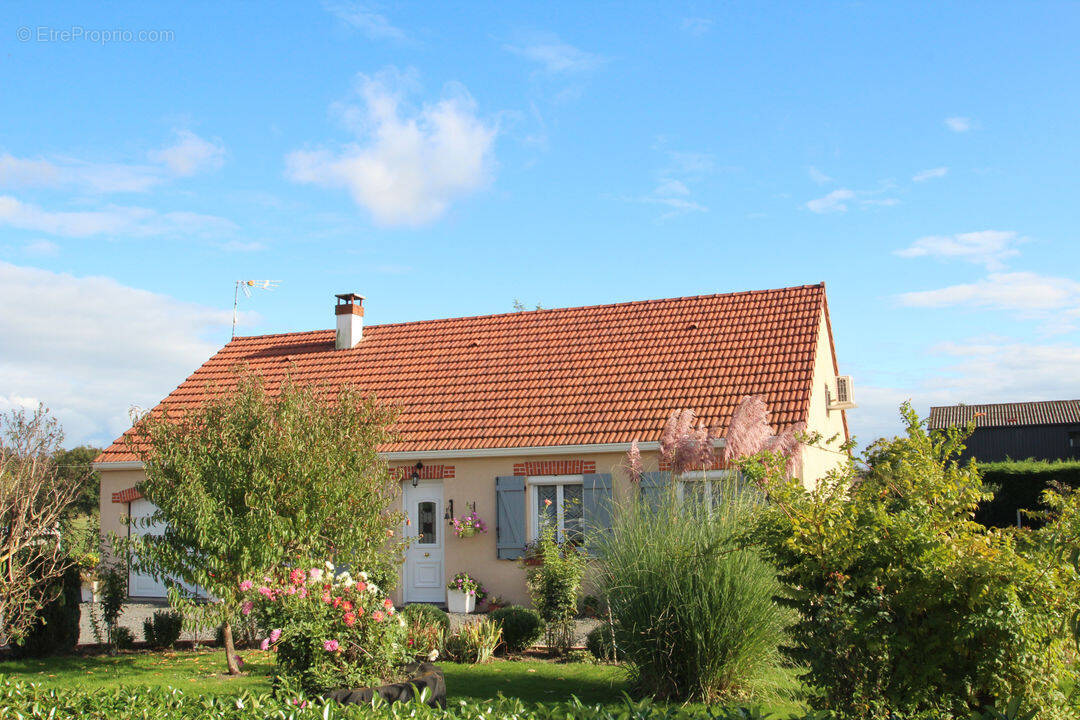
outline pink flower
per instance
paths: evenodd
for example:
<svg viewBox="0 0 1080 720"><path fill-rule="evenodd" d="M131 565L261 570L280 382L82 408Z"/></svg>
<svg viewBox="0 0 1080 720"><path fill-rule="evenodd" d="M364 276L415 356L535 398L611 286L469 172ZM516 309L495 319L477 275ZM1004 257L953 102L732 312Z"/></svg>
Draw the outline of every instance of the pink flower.
<svg viewBox="0 0 1080 720"><path fill-rule="evenodd" d="M722 458L726 462L733 462L745 457L755 455L765 448L766 444L773 433L768 423L768 411L764 395L745 396L740 402L733 414L728 426Z"/></svg>
<svg viewBox="0 0 1080 720"><path fill-rule="evenodd" d="M362 593L367 589L367 585L365 581L360 581L356 583L356 591Z"/></svg>
<svg viewBox="0 0 1080 720"><path fill-rule="evenodd" d="M385 617L383 612L379 610L375 610L372 615L372 619L376 622L382 622Z"/></svg>
<svg viewBox="0 0 1080 720"><path fill-rule="evenodd" d="M253 582L250 580L244 580L239 583L239 588L241 592L245 592L249 590L253 587Z"/></svg>
<svg viewBox="0 0 1080 720"><path fill-rule="evenodd" d="M390 598L385 598L383 602L383 604L384 608L389 609L393 608L393 603Z"/></svg>
<svg viewBox="0 0 1080 720"><path fill-rule="evenodd" d="M290 701L294 706L298 706L301 710L307 707L308 703L306 700L302 700L298 698L295 698Z"/></svg>
<svg viewBox="0 0 1080 720"><path fill-rule="evenodd" d="M290 573L289 577L290 581L295 585L303 584L306 580L306 574L303 570L297 569L293 569Z"/></svg>
<svg viewBox="0 0 1080 720"><path fill-rule="evenodd" d="M337 640L332 639L324 642L323 646L326 651L331 652L337 652L340 646Z"/></svg>
<svg viewBox="0 0 1080 720"><path fill-rule="evenodd" d="M347 600L341 603L341 608L347 612L353 610L353 604Z"/></svg>
<svg viewBox="0 0 1080 720"><path fill-rule="evenodd" d="M346 626L351 627L355 625L356 621L356 615L351 612L347 612L343 617L343 621Z"/></svg>
<svg viewBox="0 0 1080 720"><path fill-rule="evenodd" d="M322 597L322 601L327 604L329 604L332 602L332 598L330 594L327 592L325 593L324 593Z"/></svg>
<svg viewBox="0 0 1080 720"><path fill-rule="evenodd" d="M639 482L643 473L642 461L637 439L632 441L629 451L627 454L626 464L629 477L632 482Z"/></svg>
<svg viewBox="0 0 1080 720"><path fill-rule="evenodd" d="M287 590L287 595L292 595L296 594L297 591L295 586L289 586Z"/></svg>
<svg viewBox="0 0 1080 720"><path fill-rule="evenodd" d="M282 634L282 629L275 629L270 632L269 639L271 643L276 643L280 638Z"/></svg>
<svg viewBox="0 0 1080 720"><path fill-rule="evenodd" d="M269 650L270 642L269 638L264 638L260 644L260 649L264 651Z"/></svg>
<svg viewBox="0 0 1080 720"><path fill-rule="evenodd" d="M243 602L241 606L241 611L243 615L249 615L252 611L254 606L252 601L248 600Z"/></svg>
<svg viewBox="0 0 1080 720"><path fill-rule="evenodd" d="M263 586L258 589L259 594L263 595L265 597L272 599L273 595L273 592L271 588Z"/></svg>
<svg viewBox="0 0 1080 720"><path fill-rule="evenodd" d="M308 593L307 588L302 586L303 587L300 587L297 593L299 597L304 598L308 595Z"/></svg>

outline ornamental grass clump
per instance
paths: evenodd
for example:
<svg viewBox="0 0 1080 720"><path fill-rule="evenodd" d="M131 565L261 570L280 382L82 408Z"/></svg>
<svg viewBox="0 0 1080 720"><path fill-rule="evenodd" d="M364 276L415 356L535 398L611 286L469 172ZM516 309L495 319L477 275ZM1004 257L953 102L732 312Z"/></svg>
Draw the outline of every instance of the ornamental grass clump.
<svg viewBox="0 0 1080 720"><path fill-rule="evenodd" d="M384 591L363 571L354 576L347 572L336 573L333 564L328 561L323 565L308 569L304 564L281 570L258 581L246 580L239 583L243 598L241 613L254 615L259 626L269 630L260 648L275 651L277 671L275 686L286 691L301 690L307 693L319 693L337 689L365 687L397 680L405 663L413 658L407 643L406 623Z"/></svg>
<svg viewBox="0 0 1080 720"><path fill-rule="evenodd" d="M787 613L772 600L780 590L775 571L756 551L741 544L741 532L752 525L761 508L759 498L714 474L711 505L701 502L680 502L674 488L653 506L631 499L614 507L611 530L597 542L597 581L611 608L619 657L628 661L636 693L660 699L714 702L753 695L779 658L779 647L783 641Z"/></svg>

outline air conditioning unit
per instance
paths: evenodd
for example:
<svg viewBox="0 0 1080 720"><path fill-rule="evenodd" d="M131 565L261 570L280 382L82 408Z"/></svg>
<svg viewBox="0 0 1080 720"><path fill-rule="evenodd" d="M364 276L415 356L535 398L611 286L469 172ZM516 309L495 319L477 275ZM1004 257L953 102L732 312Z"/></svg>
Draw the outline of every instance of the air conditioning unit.
<svg viewBox="0 0 1080 720"><path fill-rule="evenodd" d="M851 409L857 407L853 399L853 380L851 375L841 375L836 377L836 394L834 398L830 392L829 395L828 410L842 410Z"/></svg>

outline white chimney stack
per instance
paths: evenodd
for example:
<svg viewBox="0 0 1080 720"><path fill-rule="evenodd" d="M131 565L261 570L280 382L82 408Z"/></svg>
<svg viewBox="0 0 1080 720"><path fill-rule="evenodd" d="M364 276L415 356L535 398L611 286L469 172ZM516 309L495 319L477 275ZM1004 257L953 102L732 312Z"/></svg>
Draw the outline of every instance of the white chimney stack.
<svg viewBox="0 0 1080 720"><path fill-rule="evenodd" d="M362 306L363 296L354 293L336 294L338 301L335 307L336 323L336 349L349 349L354 347L362 340L364 310Z"/></svg>

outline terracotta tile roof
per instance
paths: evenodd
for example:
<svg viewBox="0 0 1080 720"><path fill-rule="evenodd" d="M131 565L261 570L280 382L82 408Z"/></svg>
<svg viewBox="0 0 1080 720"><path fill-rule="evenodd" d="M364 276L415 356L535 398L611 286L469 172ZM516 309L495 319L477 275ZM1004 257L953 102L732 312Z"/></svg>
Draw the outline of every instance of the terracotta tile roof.
<svg viewBox="0 0 1080 720"><path fill-rule="evenodd" d="M975 417L976 427L992 427L1080 423L1080 400L1061 400L1031 402L973 405L938 406L931 408L928 426L932 429L940 429L955 425L963 425Z"/></svg>
<svg viewBox="0 0 1080 720"><path fill-rule="evenodd" d="M791 288L371 326L364 328L364 338L355 349L334 350L334 330L234 338L163 401L172 406L194 405L205 399L207 383L228 388L235 365L246 364L266 377L269 388L289 373L300 382L350 383L402 409L395 428L401 439L382 451L421 451L593 444L657 440L668 415L676 408L691 407L710 424L725 426L737 402L746 394L765 393L776 429L806 419L820 317L826 311L824 284ZM99 462L134 460L120 438L97 458Z"/></svg>

